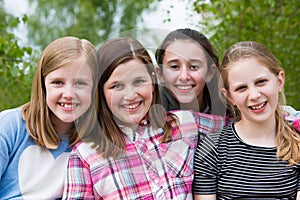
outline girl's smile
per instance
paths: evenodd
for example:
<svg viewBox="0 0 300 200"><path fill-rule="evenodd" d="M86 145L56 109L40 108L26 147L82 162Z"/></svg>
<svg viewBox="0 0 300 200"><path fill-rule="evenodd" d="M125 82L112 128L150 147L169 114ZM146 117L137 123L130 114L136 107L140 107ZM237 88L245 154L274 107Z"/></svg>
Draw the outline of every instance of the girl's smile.
<svg viewBox="0 0 300 200"><path fill-rule="evenodd" d="M256 121L260 121L260 123L265 120L274 120L274 115L278 102L278 93L282 91L284 80L284 74L282 71L277 77L265 66L261 63L255 58L249 58L240 60L231 64L230 68L228 72L229 91L225 93L232 103L237 106L240 111L242 116L242 120Z"/></svg>
<svg viewBox="0 0 300 200"><path fill-rule="evenodd" d="M139 59L133 59L128 61L117 66L113 72L110 77L104 85L104 93L108 106L118 121L127 126L132 128L137 126L140 122L145 116L147 114L152 102L152 95L153 87L152 80L148 72L146 67Z"/></svg>
<svg viewBox="0 0 300 200"><path fill-rule="evenodd" d="M66 123L70 123L78 118L87 111L91 103L91 99L93 83L92 74L90 68L85 66L87 65L86 60L82 57L81 57L53 71L46 76L45 80L46 94L46 98L47 104L53 114L53 118L56 122L60 121L57 125L61 122Z"/></svg>

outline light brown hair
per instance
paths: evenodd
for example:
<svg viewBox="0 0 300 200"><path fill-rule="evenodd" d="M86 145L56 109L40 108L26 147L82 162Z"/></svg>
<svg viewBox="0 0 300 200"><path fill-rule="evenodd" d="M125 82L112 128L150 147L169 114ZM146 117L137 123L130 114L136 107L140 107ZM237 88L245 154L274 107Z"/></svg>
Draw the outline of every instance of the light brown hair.
<svg viewBox="0 0 300 200"><path fill-rule="evenodd" d="M60 138L54 127L50 117L51 111L47 106L46 99L45 78L49 73L82 56L84 56L93 76L93 88L91 96L92 101L89 108L80 118L75 121L72 129L69 133L70 146L72 146L79 141L79 135L83 135L83 133L92 131L97 120L98 98L98 93L96 90L98 79L98 74L96 51L93 45L88 41L84 39L79 39L75 37L62 37L51 42L44 50L40 58L36 68L32 84L31 99L28 103L23 106L22 111L22 116L26 123L26 127L31 137L39 146L51 149L56 149L60 143Z"/></svg>
<svg viewBox="0 0 300 200"><path fill-rule="evenodd" d="M250 41L243 41L235 44L225 52L224 56L221 63L221 76L223 81L222 83L224 88L229 92L228 77L228 73L232 64L242 59L249 58L255 58L259 62L265 66L276 76L282 71L284 71L279 61L271 51L261 44L256 42ZM285 103L285 96L283 90L279 95L279 102L276 109L275 113L276 123L276 131L277 153L277 158L283 160L288 161L290 165L297 164L300 160L300 137L296 130L287 123L283 117L283 112L282 107ZM228 101L229 110L230 112L228 115L232 117L233 120L238 120L242 117L238 109Z"/></svg>

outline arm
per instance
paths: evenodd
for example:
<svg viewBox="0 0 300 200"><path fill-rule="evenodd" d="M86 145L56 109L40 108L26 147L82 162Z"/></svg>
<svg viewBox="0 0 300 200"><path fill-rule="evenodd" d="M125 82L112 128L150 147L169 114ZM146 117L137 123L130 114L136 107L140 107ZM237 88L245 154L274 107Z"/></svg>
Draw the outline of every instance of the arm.
<svg viewBox="0 0 300 200"><path fill-rule="evenodd" d="M203 142L198 144L195 154L194 159L194 174L193 189L194 197L197 199L216 199L217 187L217 174L218 170L217 167L217 154L216 147L214 141L211 137L211 135L207 135L203 141ZM215 133L214 135L218 137Z"/></svg>
<svg viewBox="0 0 300 200"><path fill-rule="evenodd" d="M297 192L296 200L300 200L300 191Z"/></svg>
<svg viewBox="0 0 300 200"><path fill-rule="evenodd" d="M16 157L11 157L17 152L12 152L13 149L20 149L15 147L17 142L19 146L20 141L26 140L25 139L23 132L21 133L17 131L21 129L17 124L21 124L20 115L17 115L16 112L11 112L8 110L5 111L0 112L0 182L2 181L3 175L7 169L9 164L12 162L17 162L17 161ZM1 187L1 183L0 185L0 189ZM0 192L1 194L1 189Z"/></svg>
<svg viewBox="0 0 300 200"><path fill-rule="evenodd" d="M216 200L216 195L215 194L213 195L200 195L194 194L194 200Z"/></svg>
<svg viewBox="0 0 300 200"><path fill-rule="evenodd" d="M89 166L83 161L80 158L74 150L73 150L69 158L67 171L67 175L66 175L64 188L63 199L94 199L93 192L93 186L91 177L89 169Z"/></svg>

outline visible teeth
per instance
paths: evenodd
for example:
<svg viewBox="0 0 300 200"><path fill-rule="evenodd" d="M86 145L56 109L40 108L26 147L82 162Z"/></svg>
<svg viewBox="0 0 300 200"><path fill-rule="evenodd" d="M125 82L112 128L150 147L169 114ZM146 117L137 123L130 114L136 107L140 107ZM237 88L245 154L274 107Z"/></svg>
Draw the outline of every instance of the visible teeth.
<svg viewBox="0 0 300 200"><path fill-rule="evenodd" d="M266 103L263 103L257 106L251 106L252 109L257 110L262 108L265 104Z"/></svg>
<svg viewBox="0 0 300 200"><path fill-rule="evenodd" d="M74 105L76 104L69 104L61 103L61 106L65 108L70 109L76 106Z"/></svg>
<svg viewBox="0 0 300 200"><path fill-rule="evenodd" d="M136 104L131 104L127 106L126 107L126 108L131 109L133 109L139 106L140 103L134 103Z"/></svg>
<svg viewBox="0 0 300 200"><path fill-rule="evenodd" d="M178 86L178 88L184 90L191 89L193 87L190 85L188 86Z"/></svg>

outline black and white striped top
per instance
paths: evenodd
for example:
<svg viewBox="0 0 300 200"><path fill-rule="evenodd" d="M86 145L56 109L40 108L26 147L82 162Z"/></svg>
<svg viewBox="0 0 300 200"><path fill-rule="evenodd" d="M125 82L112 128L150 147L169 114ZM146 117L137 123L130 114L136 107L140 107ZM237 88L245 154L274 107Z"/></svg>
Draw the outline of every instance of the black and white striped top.
<svg viewBox="0 0 300 200"><path fill-rule="evenodd" d="M225 127L218 133L208 135L202 143L198 145L195 156L194 167L195 173L193 189L195 194L217 194L217 199L295 199L296 193L300 190L299 177L299 171L300 165L288 166L288 162L276 159L276 147L260 147L249 145L243 142L236 133L234 128L234 124Z"/></svg>

